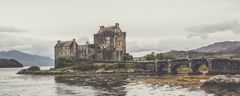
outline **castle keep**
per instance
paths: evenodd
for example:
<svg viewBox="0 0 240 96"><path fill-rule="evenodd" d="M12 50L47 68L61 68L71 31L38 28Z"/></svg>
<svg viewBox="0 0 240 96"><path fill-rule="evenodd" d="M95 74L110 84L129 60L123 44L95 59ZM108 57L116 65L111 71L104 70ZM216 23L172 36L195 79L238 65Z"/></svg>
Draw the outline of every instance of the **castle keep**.
<svg viewBox="0 0 240 96"><path fill-rule="evenodd" d="M80 60L82 59L87 60L106 61L122 61L126 52L126 32L123 32L120 28L118 23L115 23L115 26L111 26L107 27L101 26L100 27L99 31L95 34L94 35L94 44L90 44L87 41L85 45L78 45L75 39L74 39L70 41L62 41L58 40L56 45L55 46L55 60L59 60L57 59L61 57L68 58L70 58L76 60Z"/></svg>

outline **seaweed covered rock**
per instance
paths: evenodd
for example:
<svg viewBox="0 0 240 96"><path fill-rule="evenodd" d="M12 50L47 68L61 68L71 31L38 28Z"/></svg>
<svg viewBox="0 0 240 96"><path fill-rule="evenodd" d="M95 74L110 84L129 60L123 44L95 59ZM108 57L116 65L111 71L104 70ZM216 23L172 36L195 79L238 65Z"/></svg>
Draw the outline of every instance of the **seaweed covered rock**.
<svg viewBox="0 0 240 96"><path fill-rule="evenodd" d="M42 71L40 69L40 67L36 66L33 66L29 67L30 68L20 70L17 74L27 74L38 71Z"/></svg>
<svg viewBox="0 0 240 96"><path fill-rule="evenodd" d="M23 67L23 65L16 60L12 59L7 60L9 59L0 59L0 68L10 68L19 67Z"/></svg>
<svg viewBox="0 0 240 96"><path fill-rule="evenodd" d="M203 89L207 92L209 93L220 94L229 94L240 95L240 75L216 75L218 76L214 76L210 77L207 81L205 81L201 87Z"/></svg>
<svg viewBox="0 0 240 96"><path fill-rule="evenodd" d="M33 67L30 67L26 70L31 71L40 71L40 67L36 66L31 66Z"/></svg>

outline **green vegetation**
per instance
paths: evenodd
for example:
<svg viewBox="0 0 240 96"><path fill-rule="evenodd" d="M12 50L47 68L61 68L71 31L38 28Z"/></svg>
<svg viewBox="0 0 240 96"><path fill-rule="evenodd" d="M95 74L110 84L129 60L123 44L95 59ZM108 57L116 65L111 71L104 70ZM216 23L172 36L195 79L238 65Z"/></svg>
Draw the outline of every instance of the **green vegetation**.
<svg viewBox="0 0 240 96"><path fill-rule="evenodd" d="M0 59L0 68L6 68L19 67L23 67L23 65L16 60L12 59L7 60L9 59Z"/></svg>
<svg viewBox="0 0 240 96"><path fill-rule="evenodd" d="M199 67L199 71L202 73L206 73L208 70L207 66L204 64L203 64Z"/></svg>
<svg viewBox="0 0 240 96"><path fill-rule="evenodd" d="M124 61L133 61L133 56L128 53L124 54Z"/></svg>
<svg viewBox="0 0 240 96"><path fill-rule="evenodd" d="M101 62L87 61L83 61L81 62L74 62L72 65L72 66L60 68L56 69L59 71L73 70L78 71L90 71L102 69L109 70L114 70L119 69L123 70L132 69L136 68L136 64L130 62L130 63L114 62Z"/></svg>
<svg viewBox="0 0 240 96"><path fill-rule="evenodd" d="M146 60L152 61L157 59L158 60L171 59L175 59L173 57L165 55L164 53L159 53L155 54L153 51L151 54L148 54L143 57L147 59Z"/></svg>
<svg viewBox="0 0 240 96"><path fill-rule="evenodd" d="M189 66L183 65L182 65L177 69L178 73L183 74L188 74L190 72L190 68L187 67Z"/></svg>
<svg viewBox="0 0 240 96"><path fill-rule="evenodd" d="M57 62L57 65L55 65L55 68L59 68L66 67L66 65L72 64L73 62L74 61L66 57L60 57L54 62Z"/></svg>
<svg viewBox="0 0 240 96"><path fill-rule="evenodd" d="M152 52L151 54L148 54L144 56L146 59L147 60L155 60L156 59L155 55L156 54Z"/></svg>

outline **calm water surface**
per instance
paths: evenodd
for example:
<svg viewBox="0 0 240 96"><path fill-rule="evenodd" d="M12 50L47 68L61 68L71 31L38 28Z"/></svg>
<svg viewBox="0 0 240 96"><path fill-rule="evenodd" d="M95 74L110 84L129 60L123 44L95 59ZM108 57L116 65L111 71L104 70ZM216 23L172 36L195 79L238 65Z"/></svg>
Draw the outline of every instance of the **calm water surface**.
<svg viewBox="0 0 240 96"><path fill-rule="evenodd" d="M139 78L126 76L124 77L70 77L65 77L67 78L51 76L22 75L14 74L23 68L0 68L0 96L100 96L104 95L135 96L212 96L206 93L202 90L189 91L189 89L178 86L161 85L147 84L142 82L143 79L148 77L143 77ZM48 69L51 67L43 67L40 69Z"/></svg>

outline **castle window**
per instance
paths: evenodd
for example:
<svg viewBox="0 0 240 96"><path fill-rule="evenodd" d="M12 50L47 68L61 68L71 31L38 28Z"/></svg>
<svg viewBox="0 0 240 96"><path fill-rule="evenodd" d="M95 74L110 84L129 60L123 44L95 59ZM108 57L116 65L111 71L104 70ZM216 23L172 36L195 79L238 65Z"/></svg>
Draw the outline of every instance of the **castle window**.
<svg viewBox="0 0 240 96"><path fill-rule="evenodd" d="M120 46L121 45L121 41L119 39L118 41L118 45Z"/></svg>

